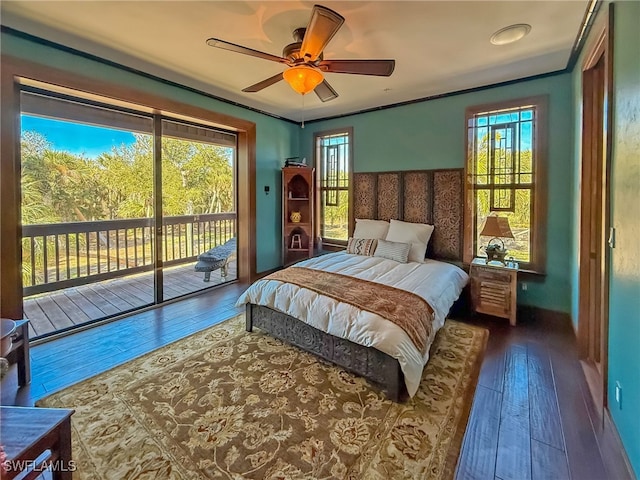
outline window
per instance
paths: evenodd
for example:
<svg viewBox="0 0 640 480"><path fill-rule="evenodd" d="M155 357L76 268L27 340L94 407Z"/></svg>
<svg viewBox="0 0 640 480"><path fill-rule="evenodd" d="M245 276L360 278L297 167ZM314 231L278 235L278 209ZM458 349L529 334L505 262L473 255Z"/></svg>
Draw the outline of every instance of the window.
<svg viewBox="0 0 640 480"><path fill-rule="evenodd" d="M540 272L544 271L544 236L546 187L544 183L544 171L543 132L545 127L546 97L539 97L498 104L468 108L466 114L467 134L466 195L465 262L477 256L486 256L483 249L491 239L479 236L485 220L489 214L507 218L514 238L501 238L507 250L507 258L512 256L520 264L520 268Z"/></svg>
<svg viewBox="0 0 640 480"><path fill-rule="evenodd" d="M351 128L327 132L321 132L314 135L316 147L316 167L319 189L319 217L320 235L324 241L330 243L334 242L339 244L346 243L349 234L350 202L350 180L352 169L352 139L353 133Z"/></svg>

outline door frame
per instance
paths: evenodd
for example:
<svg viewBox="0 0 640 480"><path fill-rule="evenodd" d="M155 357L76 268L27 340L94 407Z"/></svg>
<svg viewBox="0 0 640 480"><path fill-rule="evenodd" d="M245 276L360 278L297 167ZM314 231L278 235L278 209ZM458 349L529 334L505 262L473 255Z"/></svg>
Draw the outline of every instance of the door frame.
<svg viewBox="0 0 640 480"><path fill-rule="evenodd" d="M238 280L243 283L249 283L257 277L256 266L256 151L256 123L214 111L207 108L184 103L133 87L113 83L107 80L97 79L9 55L1 55L0 60L0 96L2 107L0 114L0 198L3 207L0 211L0 249L2 253L0 268L0 316L4 318L23 319L21 260L20 185L20 133L19 122L20 100L20 87L23 82L35 81L96 95L136 104L154 114L161 115L165 114L172 118L183 118L195 119L204 125L234 131L237 136L237 176L235 186L237 190Z"/></svg>
<svg viewBox="0 0 640 480"><path fill-rule="evenodd" d="M599 418L604 421L604 409L608 407L608 350L609 274L610 252L607 243L610 227L610 186L612 131L613 57L613 16L610 10L605 26L585 58L582 67L582 135L579 252L579 302L577 340L581 362ZM591 298L590 293L591 272L590 267L592 245L595 241L596 253L595 273L597 285L595 326L589 316ZM594 204L590 185L595 181L601 187L601 194ZM595 339L599 357L599 370L594 360L593 331L598 330L599 338ZM602 109L601 124L593 125L594 106ZM594 213L598 215L599 220L595 234L590 229L590 220ZM600 80L596 68L601 59L604 63L604 72ZM601 81L602 96L594 100L594 94L598 92L595 82ZM600 142L594 146L591 135L599 135ZM592 179L594 161L600 161L595 172L596 178Z"/></svg>

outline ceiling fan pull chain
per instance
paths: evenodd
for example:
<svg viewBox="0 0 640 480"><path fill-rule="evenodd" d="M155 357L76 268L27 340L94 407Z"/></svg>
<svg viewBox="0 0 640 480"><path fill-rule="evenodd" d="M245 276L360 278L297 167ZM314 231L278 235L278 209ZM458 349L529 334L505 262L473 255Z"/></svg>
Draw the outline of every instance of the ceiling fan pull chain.
<svg viewBox="0 0 640 480"><path fill-rule="evenodd" d="M304 100L305 96L306 95L302 94L302 121L301 128L303 129L305 128L304 117Z"/></svg>

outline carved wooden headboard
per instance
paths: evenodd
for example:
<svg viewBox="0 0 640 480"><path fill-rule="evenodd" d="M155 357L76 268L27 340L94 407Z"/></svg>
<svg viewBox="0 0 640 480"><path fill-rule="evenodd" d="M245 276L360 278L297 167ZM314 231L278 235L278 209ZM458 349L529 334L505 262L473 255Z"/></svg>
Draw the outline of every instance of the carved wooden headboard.
<svg viewBox="0 0 640 480"><path fill-rule="evenodd" d="M443 169L439 170L425 170L358 173L353 173L353 210L354 218L387 220L394 219L408 222L423 223L434 225L434 229L427 252L429 258L458 261L462 261L463 251L463 169Z"/></svg>

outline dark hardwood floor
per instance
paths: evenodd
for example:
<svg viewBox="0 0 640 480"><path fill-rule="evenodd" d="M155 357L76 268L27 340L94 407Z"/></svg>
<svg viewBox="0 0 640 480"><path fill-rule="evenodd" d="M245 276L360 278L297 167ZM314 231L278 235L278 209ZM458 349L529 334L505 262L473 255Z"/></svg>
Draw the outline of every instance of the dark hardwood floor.
<svg viewBox="0 0 640 480"><path fill-rule="evenodd" d="M568 318L547 312L519 312L518 327L511 327L504 320L480 315L467 321L484 326L491 332L464 441L456 479L542 480L587 479L600 480L621 478L607 471L592 424L587 403L588 390L578 359L574 334Z"/></svg>
<svg viewBox="0 0 640 480"><path fill-rule="evenodd" d="M487 327L491 332L459 461L457 479L504 480L622 479L620 471L610 466L617 458L602 459L597 430L589 414L587 386L577 357L574 333L566 318L549 314L541 315L524 312L518 317L518 327L510 327L506 321L489 317L470 318L465 321ZM3 381L2 404L32 405L39 398L127 361L159 347L241 313L233 304L247 285L233 283L196 296L35 346L31 349L32 385L17 390L15 366Z"/></svg>

